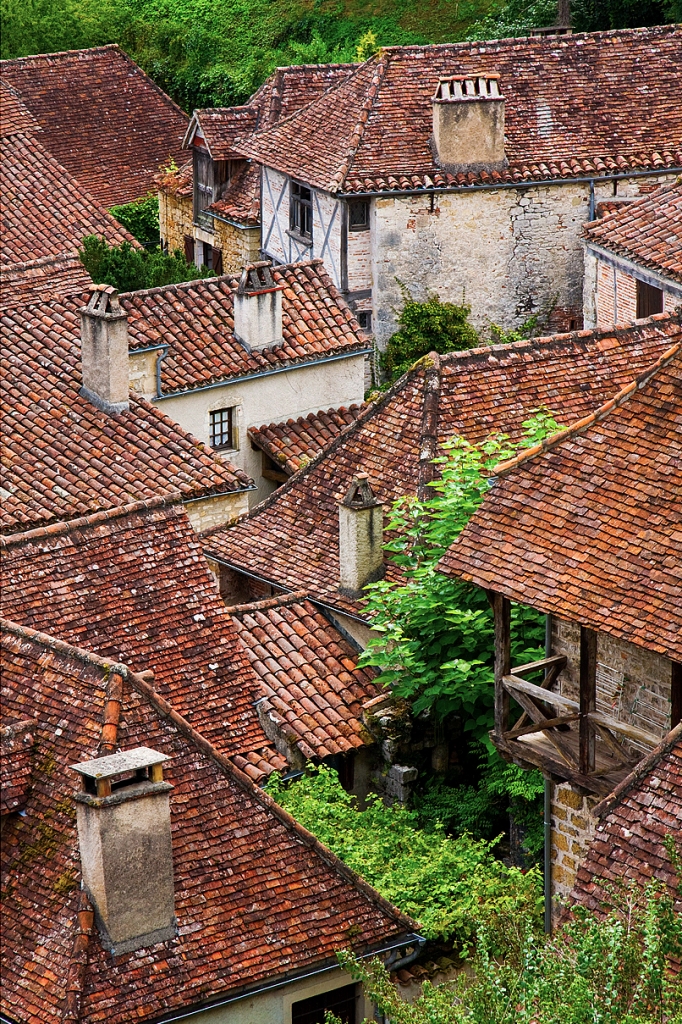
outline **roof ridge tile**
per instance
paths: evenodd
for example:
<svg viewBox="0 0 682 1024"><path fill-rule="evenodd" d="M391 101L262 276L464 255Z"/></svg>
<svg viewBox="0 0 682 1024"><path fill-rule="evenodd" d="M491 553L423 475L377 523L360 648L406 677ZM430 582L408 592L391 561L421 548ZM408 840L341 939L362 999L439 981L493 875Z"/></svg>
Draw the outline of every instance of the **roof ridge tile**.
<svg viewBox="0 0 682 1024"><path fill-rule="evenodd" d="M179 505L183 500L180 491L152 498L139 500L125 505L105 509L72 519L62 520L26 531L7 534L0 536L0 548L4 549L37 540L60 536L73 531L107 522L139 512L152 511L159 508Z"/></svg>

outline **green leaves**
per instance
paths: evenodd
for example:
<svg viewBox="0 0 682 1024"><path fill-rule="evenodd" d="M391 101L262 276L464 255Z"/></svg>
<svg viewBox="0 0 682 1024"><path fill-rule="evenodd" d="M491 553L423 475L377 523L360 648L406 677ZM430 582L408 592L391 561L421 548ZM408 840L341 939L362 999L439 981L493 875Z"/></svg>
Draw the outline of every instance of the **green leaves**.
<svg viewBox="0 0 682 1024"><path fill-rule="evenodd" d="M160 239L159 234L159 208L158 195L150 194L145 197L126 204L112 207L110 212L134 237L146 247L158 247Z"/></svg>
<svg viewBox="0 0 682 1024"><path fill-rule="evenodd" d="M272 779L268 786L270 794L299 821L389 900L419 921L425 936L452 940L463 946L473 939L477 920L481 914L506 908L509 913L529 915L538 921L542 903L540 875L534 869L525 874L515 868L508 868L494 856L495 841L475 840L469 834L451 839L437 823L428 830L419 828L417 813L400 806L386 807L378 796L368 796L366 811L357 810L353 799L341 787L335 772L322 766L288 788L278 779Z"/></svg>
<svg viewBox="0 0 682 1024"><path fill-rule="evenodd" d="M136 249L126 241L117 246L110 246L103 237L92 235L83 238L83 248L78 252L81 261L95 283L105 283L111 285L121 292L125 292L165 285L178 282L214 276L213 272L204 267L199 268L187 262L182 252L178 250L171 254L163 252L159 249Z"/></svg>

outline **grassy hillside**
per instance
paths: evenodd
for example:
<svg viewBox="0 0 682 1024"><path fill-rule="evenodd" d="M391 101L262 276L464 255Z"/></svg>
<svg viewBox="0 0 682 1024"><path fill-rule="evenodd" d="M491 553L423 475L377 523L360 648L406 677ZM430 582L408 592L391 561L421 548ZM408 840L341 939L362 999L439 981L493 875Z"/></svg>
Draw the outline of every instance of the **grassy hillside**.
<svg viewBox="0 0 682 1024"><path fill-rule="evenodd" d="M183 108L242 103L278 64L356 60L382 45L452 41L523 34L532 26L554 23L556 0L0 0L2 19L1 56L8 57L119 42ZM682 0L572 0L575 27L584 30L656 23L682 17Z"/></svg>

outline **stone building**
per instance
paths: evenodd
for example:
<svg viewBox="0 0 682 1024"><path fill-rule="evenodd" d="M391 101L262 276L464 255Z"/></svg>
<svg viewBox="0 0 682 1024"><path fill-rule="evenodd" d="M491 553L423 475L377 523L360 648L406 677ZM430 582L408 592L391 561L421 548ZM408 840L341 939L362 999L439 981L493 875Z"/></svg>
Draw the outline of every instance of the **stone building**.
<svg viewBox="0 0 682 1024"><path fill-rule="evenodd" d="M204 549L219 575L224 599L230 604L262 599L287 591L304 591L363 647L370 632L361 599L341 589L341 564L344 560L339 507L357 472L367 472L375 497L388 513L392 502L404 495L427 494L439 445L459 435L475 443L500 430L519 438L522 422L539 406L549 407L561 423L569 423L595 410L638 372L648 367L681 333L677 317L658 316L636 326L608 331L582 332L425 358L379 399L371 403L245 519L206 538ZM279 443L273 454L285 454L286 448ZM289 437L283 424L282 437Z"/></svg>
<svg viewBox="0 0 682 1024"><path fill-rule="evenodd" d="M584 228L585 253L584 318L587 326L609 327L616 323L626 323L661 312L671 311L682 304L682 179L676 183L637 200L606 205L605 216Z"/></svg>
<svg viewBox="0 0 682 1024"><path fill-rule="evenodd" d="M91 197L106 208L134 200L155 191L155 178L161 168L181 159L183 138L187 129L188 117L116 44L88 49L24 57L0 62L0 72L4 83L12 87L41 127L41 143Z"/></svg>
<svg viewBox="0 0 682 1024"><path fill-rule="evenodd" d="M643 29L417 47L388 47L363 64L322 69L315 80L308 72L278 71L244 109L196 115L192 126L194 154L205 154L213 145L214 124L221 143L205 202L217 196L235 154L251 160L234 179L238 196L250 180L249 209L254 215L259 201L261 254L281 263L318 256L366 328L371 328L381 346L395 329L395 311L402 303L400 281L419 299L435 290L446 300L471 304L473 321L482 328L493 322L511 328L536 315L553 331L582 327L583 256L581 230L594 216L597 202L619 196L634 197L674 178L682 167L682 117L677 86L682 40L680 27L663 26ZM194 204L198 210L202 182L194 175ZM197 170L206 163L204 156L195 156ZM183 203L190 203L188 175ZM207 131L206 150L197 133ZM254 164L262 167L258 189ZM230 157L220 171L221 152Z"/></svg>
<svg viewBox="0 0 682 1024"><path fill-rule="evenodd" d="M237 273L245 264L260 260L261 239L260 220L260 167L246 158L234 145L237 139L289 116L347 76L354 65L303 65L278 69L251 98L246 105L230 108L196 110L184 136L182 157L174 167L158 175L161 239L169 250L183 249L188 260L221 272ZM286 264L300 257L292 254ZM311 253L303 253L302 258L307 260Z"/></svg>
<svg viewBox="0 0 682 1024"><path fill-rule="evenodd" d="M3 80L0 84L0 124L2 140L2 162L0 167L2 232L2 250L0 266L0 306L6 307L36 300L48 301L55 297L84 293L92 281L77 256L83 237L95 233L114 245L126 240L136 247L138 243L72 176L45 148L46 133L21 100L16 90Z"/></svg>
<svg viewBox="0 0 682 1024"><path fill-rule="evenodd" d="M246 512L253 481L242 471L219 457L142 397L130 391L127 320L113 288L93 285L90 300L84 308L82 298L45 301L8 308L1 319L4 447L1 521L3 533L13 533L103 512L135 502L181 499L197 531L223 524Z"/></svg>
<svg viewBox="0 0 682 1024"><path fill-rule="evenodd" d="M679 331L673 345L649 367L598 409L493 471L494 487L441 562L441 571L475 583L489 592L496 613L495 728L491 738L504 757L524 767L539 767L551 785L551 892L566 898L576 882L576 872L597 829L601 812L595 809L682 719L682 583L679 538L682 508L679 467L682 456L682 335ZM546 658L531 665L511 666L509 620L511 599L533 607L548 615Z"/></svg>
<svg viewBox="0 0 682 1024"><path fill-rule="evenodd" d="M302 468L336 437L341 430L355 420L362 410L363 405L355 404L350 406L326 410L278 423L271 423L249 429L249 438L252 444L261 449L265 457L263 474L277 484L284 483L289 477Z"/></svg>
<svg viewBox="0 0 682 1024"><path fill-rule="evenodd" d="M173 1021L186 1016L206 1024L305 1024L329 1007L354 1024L374 1013L360 986L338 968L335 952L351 945L361 955L379 954L391 969L411 961L425 941L415 934L415 923L381 897L282 809L179 711L173 697L166 699L145 673L27 627L3 620L3 770L11 784L12 806L3 806L3 1021L78 1024Z"/></svg>
<svg viewBox="0 0 682 1024"><path fill-rule="evenodd" d="M248 266L240 276L221 276L121 295L121 305L127 316L130 352L130 386L257 483L250 495L252 504L269 494L278 481L272 477L270 458L249 439L248 431L270 420L296 418L333 405L348 406L362 402L371 347L348 306L331 281L320 260L272 268L263 262Z"/></svg>

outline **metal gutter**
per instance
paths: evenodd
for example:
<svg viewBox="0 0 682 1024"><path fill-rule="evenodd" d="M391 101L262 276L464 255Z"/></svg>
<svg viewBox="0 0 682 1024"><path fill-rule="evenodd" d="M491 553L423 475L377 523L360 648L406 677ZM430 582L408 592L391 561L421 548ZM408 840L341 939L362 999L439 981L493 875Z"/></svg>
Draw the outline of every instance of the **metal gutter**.
<svg viewBox="0 0 682 1024"><path fill-rule="evenodd" d="M587 239L585 243L587 251L596 258L611 267L624 272L629 276L633 276L646 283L673 294L677 298L682 299L682 284L664 276L663 274L646 267L626 257L622 256L607 249L598 244Z"/></svg>
<svg viewBox="0 0 682 1024"><path fill-rule="evenodd" d="M180 502L184 505L196 502L203 501L213 498L236 495L241 493L245 493L257 490L257 486L254 484L253 486L245 487L229 491L207 494L201 497L185 499Z"/></svg>
<svg viewBox="0 0 682 1024"><path fill-rule="evenodd" d="M243 382L301 369L309 368L359 356L371 355L372 351L370 347L317 360L300 363L296 363L259 372L226 379L213 383L170 393L160 394L153 398L153 402L180 397L189 394L193 394L208 390L236 385Z"/></svg>
<svg viewBox="0 0 682 1024"><path fill-rule="evenodd" d="M252 988L247 988L239 994L177 1015L156 1018L155 1024L173 1024L226 1006L244 999L282 988L294 982L317 976L339 968L338 963L332 963L327 966L291 975L283 980L268 983ZM426 939L414 933L410 933L401 941L385 947L365 953L360 959L365 959L398 950L407 945L413 945L417 947L411 954L390 964L389 970L395 970L397 965L404 966L416 959L426 943Z"/></svg>
<svg viewBox="0 0 682 1024"><path fill-rule="evenodd" d="M247 230L260 229L260 221L256 224L250 225L246 225L222 216L212 211L210 214L214 219L232 226L240 230Z"/></svg>
<svg viewBox="0 0 682 1024"><path fill-rule="evenodd" d="M589 176L553 179L551 178L510 183L501 183L493 185L473 185L445 186L429 188L401 189L360 192L336 192L335 196L346 199L361 197L372 198L385 198L417 195L421 196L434 194L473 193L480 191L496 191L510 189L524 189L542 186L557 185L568 185L578 183L593 183L603 181L615 181L643 177L654 177L666 175L679 175L682 171L682 166L673 166L668 168L604 175L597 174Z"/></svg>

